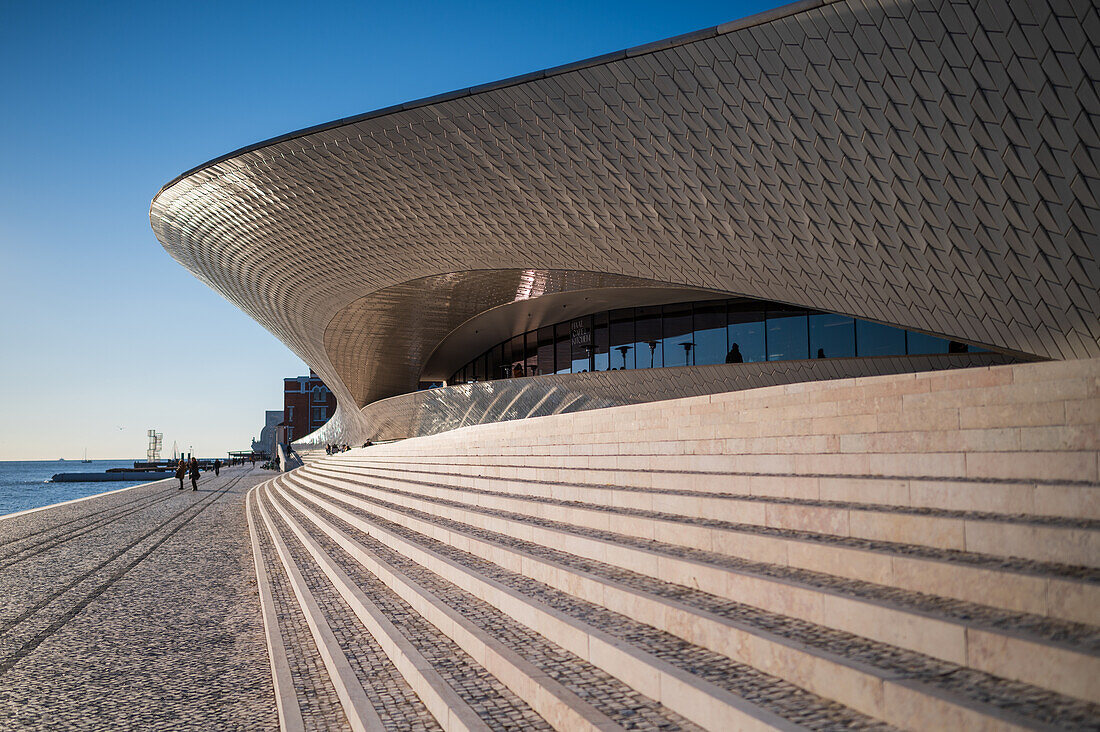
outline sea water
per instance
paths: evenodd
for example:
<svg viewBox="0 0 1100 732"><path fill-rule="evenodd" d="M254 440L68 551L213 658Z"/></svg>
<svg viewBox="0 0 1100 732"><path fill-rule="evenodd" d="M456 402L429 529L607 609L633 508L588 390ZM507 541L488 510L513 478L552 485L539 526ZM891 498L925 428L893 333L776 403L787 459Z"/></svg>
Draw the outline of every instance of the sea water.
<svg viewBox="0 0 1100 732"><path fill-rule="evenodd" d="M65 472L103 472L109 468L123 467L133 468L133 460L96 460L85 464L78 460L59 460L55 461L0 461L0 515L49 505L149 482L149 480L96 482L49 482L53 474Z"/></svg>

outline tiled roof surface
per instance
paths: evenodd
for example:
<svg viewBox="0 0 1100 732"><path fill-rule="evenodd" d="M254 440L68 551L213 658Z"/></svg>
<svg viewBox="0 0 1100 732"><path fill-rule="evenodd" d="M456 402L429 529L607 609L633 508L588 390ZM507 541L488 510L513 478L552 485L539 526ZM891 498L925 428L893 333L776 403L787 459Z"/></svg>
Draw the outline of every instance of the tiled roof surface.
<svg viewBox="0 0 1100 732"><path fill-rule="evenodd" d="M1094 2L952 2L942 0L810 3L772 18L554 73L402 107L260 146L198 168L164 189L151 204L152 228L174 258L282 339L332 386L345 412L414 384L436 338L470 314L517 298L515 271L530 271L569 290L575 280L627 278L705 288L852 315L1027 354L1056 358L1100 356L1097 171L1100 154L1100 17ZM476 275L484 286L482 298L452 309L458 291ZM364 322L365 328L326 343L325 330L334 322ZM407 285L431 277L431 290Z"/></svg>

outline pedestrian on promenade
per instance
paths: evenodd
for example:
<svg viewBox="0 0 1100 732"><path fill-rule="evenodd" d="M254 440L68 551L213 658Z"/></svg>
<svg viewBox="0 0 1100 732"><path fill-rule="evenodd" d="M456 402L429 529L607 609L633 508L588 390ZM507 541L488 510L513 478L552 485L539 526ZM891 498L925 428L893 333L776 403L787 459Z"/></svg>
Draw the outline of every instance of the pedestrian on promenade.
<svg viewBox="0 0 1100 732"><path fill-rule="evenodd" d="M197 491L197 484L200 474L199 464L196 457L192 457L190 464L190 476L193 487L193 491Z"/></svg>
<svg viewBox="0 0 1100 732"><path fill-rule="evenodd" d="M216 459L213 464L214 469L216 477L219 476L220 472L221 463L220 459Z"/></svg>
<svg viewBox="0 0 1100 732"><path fill-rule="evenodd" d="M177 467L175 475L179 482L179 490L183 490L184 486L184 481L187 471L187 466L185 460L181 457L178 461Z"/></svg>

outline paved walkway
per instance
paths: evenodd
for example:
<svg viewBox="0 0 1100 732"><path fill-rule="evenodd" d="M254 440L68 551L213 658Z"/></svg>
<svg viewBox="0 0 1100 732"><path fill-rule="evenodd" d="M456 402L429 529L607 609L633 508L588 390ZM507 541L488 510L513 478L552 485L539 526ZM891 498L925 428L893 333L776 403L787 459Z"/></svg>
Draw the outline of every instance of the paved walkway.
<svg viewBox="0 0 1100 732"><path fill-rule="evenodd" d="M246 490L273 475L258 469L232 468L217 477L205 473L196 492L178 490L175 479L0 521L0 729L276 729L278 724L244 507Z"/></svg>

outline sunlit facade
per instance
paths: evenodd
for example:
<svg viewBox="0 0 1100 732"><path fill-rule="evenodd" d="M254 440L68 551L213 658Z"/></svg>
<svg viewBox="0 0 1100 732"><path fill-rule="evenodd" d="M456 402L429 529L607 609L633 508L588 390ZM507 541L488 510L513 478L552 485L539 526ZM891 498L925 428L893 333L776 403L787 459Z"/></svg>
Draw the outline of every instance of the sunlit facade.
<svg viewBox="0 0 1100 732"><path fill-rule="evenodd" d="M808 379L1100 355L1100 212L1097 51L1085 34L1062 35L1056 7L1019 0L1003 3L994 32L982 2L954 4L950 15L924 11L908 1L804 3L649 46L321 125L238 150L189 171L166 185L151 204L152 227L171 256L282 339L332 389L338 411L313 438L354 442L444 430L471 423L577 409ZM522 366L524 393L501 396Z"/></svg>

